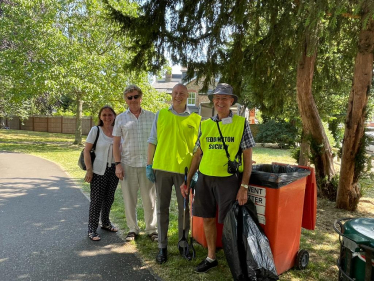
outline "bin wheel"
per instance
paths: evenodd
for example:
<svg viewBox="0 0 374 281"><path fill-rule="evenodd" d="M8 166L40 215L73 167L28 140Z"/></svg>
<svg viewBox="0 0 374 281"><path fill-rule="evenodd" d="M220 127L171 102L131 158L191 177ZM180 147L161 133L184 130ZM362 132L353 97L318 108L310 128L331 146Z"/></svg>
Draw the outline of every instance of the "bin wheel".
<svg viewBox="0 0 374 281"><path fill-rule="evenodd" d="M300 270L304 270L307 266L309 262L309 252L303 249L301 250L299 250L296 257L296 268Z"/></svg>

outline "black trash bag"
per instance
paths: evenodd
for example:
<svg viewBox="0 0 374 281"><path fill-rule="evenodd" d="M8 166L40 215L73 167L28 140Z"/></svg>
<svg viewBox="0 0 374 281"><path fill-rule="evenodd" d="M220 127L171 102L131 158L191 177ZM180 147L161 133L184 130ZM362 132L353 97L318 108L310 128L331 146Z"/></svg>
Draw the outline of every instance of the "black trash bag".
<svg viewBox="0 0 374 281"><path fill-rule="evenodd" d="M305 169L298 167L286 165L270 164L263 164L259 165L252 165L252 172L250 178L250 184L255 184L261 186L273 188L279 188L289 184L307 176L310 174L310 170Z"/></svg>
<svg viewBox="0 0 374 281"><path fill-rule="evenodd" d="M224 252L232 274L234 279L239 281L246 280L258 280L262 281L269 280L279 280L278 276L276 272L274 261L269 242L258 222L257 215L254 203L250 199L246 205L240 206L236 201L225 217L222 238Z"/></svg>

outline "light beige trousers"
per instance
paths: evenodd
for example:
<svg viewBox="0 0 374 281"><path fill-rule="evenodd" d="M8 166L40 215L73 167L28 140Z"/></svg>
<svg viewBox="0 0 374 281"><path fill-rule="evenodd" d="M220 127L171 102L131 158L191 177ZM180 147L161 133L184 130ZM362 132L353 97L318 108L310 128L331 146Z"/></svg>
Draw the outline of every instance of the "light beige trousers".
<svg viewBox="0 0 374 281"><path fill-rule="evenodd" d="M157 231L157 219L156 196L156 192L155 185L146 178L146 167L132 167L122 163L123 170L125 175L123 180L121 182L122 191L125 209L125 213L128 229L129 227L129 232L139 233L139 227L137 217L137 212L138 190L140 189L141 198L144 211L145 231L148 235Z"/></svg>

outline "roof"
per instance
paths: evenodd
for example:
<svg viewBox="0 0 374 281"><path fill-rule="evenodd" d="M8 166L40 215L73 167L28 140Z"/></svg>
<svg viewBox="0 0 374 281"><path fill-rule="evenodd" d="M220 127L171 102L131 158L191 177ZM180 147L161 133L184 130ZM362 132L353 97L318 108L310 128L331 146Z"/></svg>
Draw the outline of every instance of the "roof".
<svg viewBox="0 0 374 281"><path fill-rule="evenodd" d="M171 93L174 86L179 83L182 83L182 74L172 74L171 80L167 82L166 80L165 82L165 77L162 78L157 80L156 82L152 84L153 88L155 88L157 91L162 92ZM183 84L185 84L184 82Z"/></svg>

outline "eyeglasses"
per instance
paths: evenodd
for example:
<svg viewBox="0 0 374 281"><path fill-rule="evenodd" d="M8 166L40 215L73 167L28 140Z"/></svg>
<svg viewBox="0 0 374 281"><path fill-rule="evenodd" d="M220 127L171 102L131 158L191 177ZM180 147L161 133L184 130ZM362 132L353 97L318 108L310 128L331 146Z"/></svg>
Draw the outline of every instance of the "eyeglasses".
<svg viewBox="0 0 374 281"><path fill-rule="evenodd" d="M132 100L134 97L135 100L139 98L141 96L139 95L136 95L132 96L127 96L128 101L129 100Z"/></svg>

